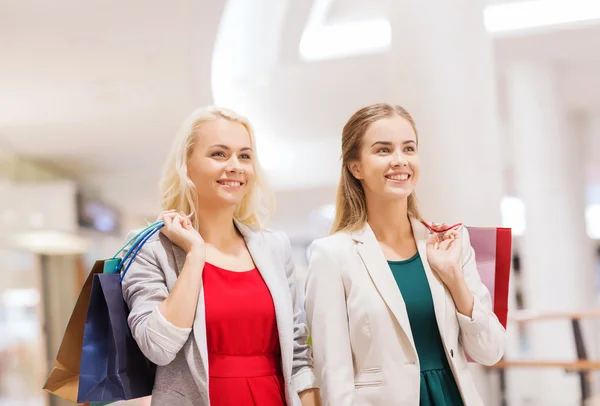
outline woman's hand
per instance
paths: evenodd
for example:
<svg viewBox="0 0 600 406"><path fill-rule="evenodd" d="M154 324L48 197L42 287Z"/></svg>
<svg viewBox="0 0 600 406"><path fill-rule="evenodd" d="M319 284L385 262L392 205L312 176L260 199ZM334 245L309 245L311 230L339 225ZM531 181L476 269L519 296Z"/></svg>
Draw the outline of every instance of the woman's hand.
<svg viewBox="0 0 600 406"><path fill-rule="evenodd" d="M462 243L459 230L453 229L440 233L432 232L427 241L427 259L431 267L437 274L444 284L450 289L463 277L461 266ZM442 230L447 227L444 223L443 225L433 225L433 228Z"/></svg>
<svg viewBox="0 0 600 406"><path fill-rule="evenodd" d="M205 244L203 239L196 229L192 225L188 217L182 212L178 213L173 210L162 212L157 219L164 221L164 226L160 230L172 243L183 249L186 254L188 254L193 251L203 255L205 255Z"/></svg>
<svg viewBox="0 0 600 406"><path fill-rule="evenodd" d="M460 229L450 229L450 230L438 233L432 232L427 241L427 259L430 266L446 286L452 296L458 312L471 318L474 304L474 297L467 285L462 268L461 260L462 252L462 246L461 233ZM448 225L443 224L434 226L431 228L442 230L447 229Z"/></svg>
<svg viewBox="0 0 600 406"><path fill-rule="evenodd" d="M299 393L300 398L302 406L321 406L320 397L320 393L319 389L314 388L312 389L308 389Z"/></svg>

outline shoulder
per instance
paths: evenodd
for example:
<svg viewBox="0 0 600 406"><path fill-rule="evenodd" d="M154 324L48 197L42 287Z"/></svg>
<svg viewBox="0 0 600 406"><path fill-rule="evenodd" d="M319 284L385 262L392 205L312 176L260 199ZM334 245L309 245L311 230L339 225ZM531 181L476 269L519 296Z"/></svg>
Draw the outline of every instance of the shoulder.
<svg viewBox="0 0 600 406"><path fill-rule="evenodd" d="M260 228L253 226L246 226L242 233L248 239L259 239L264 244L270 246L275 245L280 246L285 245L289 245L289 239L285 233L283 232L268 228Z"/></svg>
<svg viewBox="0 0 600 406"><path fill-rule="evenodd" d="M134 243L135 241L136 236L140 235L141 232L144 231L144 228L138 228L129 231L126 236L125 241ZM157 231L151 235L144 243L144 247L148 247L160 241L160 231Z"/></svg>
<svg viewBox="0 0 600 406"><path fill-rule="evenodd" d="M146 253L146 254L157 251L166 251L171 250L174 244L165 236L159 231L157 231L147 239L144 243L140 250L140 253ZM125 239L128 242L133 239L142 232L145 228L140 228L129 231Z"/></svg>
<svg viewBox="0 0 600 406"><path fill-rule="evenodd" d="M283 246L287 246L291 245L289 237L283 232L271 229L264 229L259 231L262 235L264 240L272 244L277 244Z"/></svg>
<svg viewBox="0 0 600 406"><path fill-rule="evenodd" d="M339 254L339 253L352 248L354 245L354 241L351 235L351 233L342 231L343 232L338 232L326 237L320 238L313 241L310 246L310 252L311 254L316 251L322 251L331 255Z"/></svg>
<svg viewBox="0 0 600 406"><path fill-rule="evenodd" d="M261 229L254 227L246 227L244 233L246 240L258 241L263 248L275 254L280 255L280 254L285 258L291 255L292 249L289 237L283 232L267 228Z"/></svg>

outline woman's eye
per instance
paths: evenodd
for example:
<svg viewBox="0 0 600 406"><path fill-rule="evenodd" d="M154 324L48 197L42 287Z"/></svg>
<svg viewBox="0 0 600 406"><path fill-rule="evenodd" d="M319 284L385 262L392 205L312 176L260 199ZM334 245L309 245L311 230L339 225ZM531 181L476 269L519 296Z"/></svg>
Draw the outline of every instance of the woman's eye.
<svg viewBox="0 0 600 406"><path fill-rule="evenodd" d="M242 159L246 159L245 160L251 159L250 155L248 154L244 154L240 155L241 160Z"/></svg>
<svg viewBox="0 0 600 406"><path fill-rule="evenodd" d="M376 152L381 153L389 153L390 151L390 149L388 148L381 148Z"/></svg>
<svg viewBox="0 0 600 406"><path fill-rule="evenodd" d="M216 151L218 152L214 152L211 156L216 157L216 156L221 157L225 157L225 153L221 151Z"/></svg>

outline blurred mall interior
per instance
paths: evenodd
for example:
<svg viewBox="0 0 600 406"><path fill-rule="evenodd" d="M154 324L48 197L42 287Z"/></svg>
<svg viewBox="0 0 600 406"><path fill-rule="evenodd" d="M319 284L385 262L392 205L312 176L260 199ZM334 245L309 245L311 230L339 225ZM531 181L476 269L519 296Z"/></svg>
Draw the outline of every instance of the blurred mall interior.
<svg viewBox="0 0 600 406"><path fill-rule="evenodd" d="M302 285L310 241L328 234L339 170L341 127L356 109L374 102L401 104L414 115L419 131L423 171L417 194L425 217L432 221L512 227L514 238L508 331L509 347L501 364L490 368L471 365L486 406L559 406L600 404L600 4L599 0L314 0L310 1L272 0L80 1L0 0L0 406L54 406L70 404L41 390L82 284L95 260L110 257L122 245L126 231L144 226L160 212L157 183L171 141L183 119L196 107L215 104L231 108L247 116L256 129L259 158L277 195L277 213L269 226L286 232L292 240ZM122 404L150 404L146 398Z"/></svg>

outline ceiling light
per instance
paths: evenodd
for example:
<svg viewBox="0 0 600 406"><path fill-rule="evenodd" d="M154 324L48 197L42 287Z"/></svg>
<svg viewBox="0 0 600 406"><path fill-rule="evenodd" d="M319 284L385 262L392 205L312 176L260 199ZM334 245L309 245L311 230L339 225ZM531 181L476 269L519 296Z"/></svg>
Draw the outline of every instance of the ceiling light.
<svg viewBox="0 0 600 406"><path fill-rule="evenodd" d="M340 59L349 57L389 51L391 43L391 24L385 19L379 19L331 25L326 24L324 17L328 7L322 6L311 10L311 15L302 35L299 48L300 58L305 61L312 62L333 59ZM530 0L526 1L514 1L489 5L485 7L483 14L484 23L487 31L495 34L525 30L600 19L600 1L592 0Z"/></svg>
<svg viewBox="0 0 600 406"><path fill-rule="evenodd" d="M484 23L488 32L495 33L528 29L600 19L600 2L595 0L530 0L528 1L517 1L488 5L484 11Z"/></svg>
<svg viewBox="0 0 600 406"><path fill-rule="evenodd" d="M329 59L339 59L359 55L384 52L388 50L391 44L391 27L388 21L384 19L311 27L307 27L302 35L299 49L301 58L306 61L313 61Z"/></svg>
<svg viewBox="0 0 600 406"><path fill-rule="evenodd" d="M73 255L86 253L90 247L89 240L74 234L56 231L35 231L31 232L21 233L13 236L12 242L15 247L39 254L50 255Z"/></svg>

